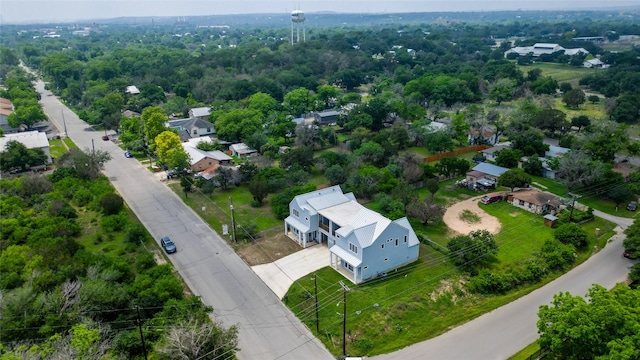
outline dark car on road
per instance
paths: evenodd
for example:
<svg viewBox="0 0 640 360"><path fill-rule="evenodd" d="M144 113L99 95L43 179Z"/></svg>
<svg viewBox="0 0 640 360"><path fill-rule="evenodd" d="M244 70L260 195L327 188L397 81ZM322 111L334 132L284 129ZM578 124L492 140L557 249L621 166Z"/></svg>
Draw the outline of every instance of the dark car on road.
<svg viewBox="0 0 640 360"><path fill-rule="evenodd" d="M637 207L637 203L636 201L632 201L628 204L627 209L627 210L632 211L636 211Z"/></svg>
<svg viewBox="0 0 640 360"><path fill-rule="evenodd" d="M103 141L109 141L110 139L108 135L103 135L102 138Z"/></svg>
<svg viewBox="0 0 640 360"><path fill-rule="evenodd" d="M162 248L164 249L166 253L175 253L177 250L176 246L168 236L164 236L160 241Z"/></svg>
<svg viewBox="0 0 640 360"><path fill-rule="evenodd" d="M128 151L127 150L124 154L125 157L127 158L131 158L134 156Z"/></svg>

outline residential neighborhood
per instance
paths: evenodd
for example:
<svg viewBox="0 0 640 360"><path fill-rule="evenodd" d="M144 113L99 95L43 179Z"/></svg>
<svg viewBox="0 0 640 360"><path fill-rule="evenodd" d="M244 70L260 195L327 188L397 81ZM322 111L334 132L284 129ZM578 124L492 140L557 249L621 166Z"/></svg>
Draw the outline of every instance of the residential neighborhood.
<svg viewBox="0 0 640 360"><path fill-rule="evenodd" d="M614 9L607 3L603 9L547 10L352 13L288 11L284 13L137 17L135 6L127 17L41 24L4 23L0 38L0 300L0 353L9 358L39 357L117 359L319 359L445 359L624 358L635 352L640 275L640 135L639 8ZM571 336L583 332L582 324L604 324L588 329L593 336Z"/></svg>

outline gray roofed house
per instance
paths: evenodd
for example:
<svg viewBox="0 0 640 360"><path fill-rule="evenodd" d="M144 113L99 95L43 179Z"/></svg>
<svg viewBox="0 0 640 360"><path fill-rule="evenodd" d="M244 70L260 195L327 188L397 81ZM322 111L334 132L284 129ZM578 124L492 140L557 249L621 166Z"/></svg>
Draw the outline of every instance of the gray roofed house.
<svg viewBox="0 0 640 360"><path fill-rule="evenodd" d="M29 131L27 132L22 132L6 134L4 137L0 137L0 151L5 151L6 146L8 142L12 141L16 141L24 145L28 149L42 149L47 158L45 164L52 164L52 159L50 151L49 142L47 136L44 132L34 131Z"/></svg>
<svg viewBox="0 0 640 360"><path fill-rule="evenodd" d="M189 118L185 119L169 120L165 125L169 127L178 131L178 135L180 136L182 141L186 141L190 138L196 138L202 136L206 136L211 135L216 133L215 129L212 123L207 120L205 120L198 118Z"/></svg>
<svg viewBox="0 0 640 360"><path fill-rule="evenodd" d="M211 108L209 107L201 107L197 108L193 108L189 110L189 114L190 118L199 118L204 120L208 120L208 118L211 112Z"/></svg>
<svg viewBox="0 0 640 360"><path fill-rule="evenodd" d="M326 244L329 249L330 265L356 284L383 275L387 272L417 260L419 253L419 240L406 217L393 221L359 204L352 193L344 194L338 185L296 196L289 204L290 214L285 220L285 234L294 240L303 247L317 243Z"/></svg>
<svg viewBox="0 0 640 360"><path fill-rule="evenodd" d="M319 112L315 112L313 115L314 119L320 124L322 125L326 125L337 122L340 112L336 110L326 110Z"/></svg>
<svg viewBox="0 0 640 360"><path fill-rule="evenodd" d="M467 183L470 188L475 188L476 184L478 184L486 188L494 188L500 175L509 170L510 169L487 163L480 163L471 170L466 174L466 179Z"/></svg>
<svg viewBox="0 0 640 360"><path fill-rule="evenodd" d="M243 143L236 143L238 144L233 144L229 146L229 150L231 151L232 155L237 156L241 158L246 157L248 157L254 154L257 154L258 151L249 147L249 146Z"/></svg>

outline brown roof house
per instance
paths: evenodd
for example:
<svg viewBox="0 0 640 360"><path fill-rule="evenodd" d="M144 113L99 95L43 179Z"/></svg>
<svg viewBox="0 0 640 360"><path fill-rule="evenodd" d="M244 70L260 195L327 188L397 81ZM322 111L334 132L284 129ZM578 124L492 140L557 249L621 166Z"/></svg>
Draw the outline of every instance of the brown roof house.
<svg viewBox="0 0 640 360"><path fill-rule="evenodd" d="M561 209L560 198L553 194L534 189L529 190L525 190L509 193L506 201L512 204L512 205L536 214L547 214L556 215Z"/></svg>
<svg viewBox="0 0 640 360"><path fill-rule="evenodd" d="M490 145L495 145L499 139L499 135L495 129L489 126L484 125L479 128L471 128L468 133L468 140L469 144L474 145L483 145L481 144Z"/></svg>

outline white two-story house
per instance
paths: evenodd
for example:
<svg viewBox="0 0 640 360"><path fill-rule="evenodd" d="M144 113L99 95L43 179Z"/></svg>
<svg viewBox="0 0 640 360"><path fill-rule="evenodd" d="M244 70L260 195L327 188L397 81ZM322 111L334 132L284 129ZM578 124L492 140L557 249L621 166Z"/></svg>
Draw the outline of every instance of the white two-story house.
<svg viewBox="0 0 640 360"><path fill-rule="evenodd" d="M315 242L328 245L330 255L330 265L341 272L349 274L348 278L356 284L379 276L392 270L417 260L419 253L419 241L406 217L393 221L359 204L352 193L344 194L338 185L328 188L296 196L290 203L290 214L285 220L285 233L303 247Z"/></svg>

